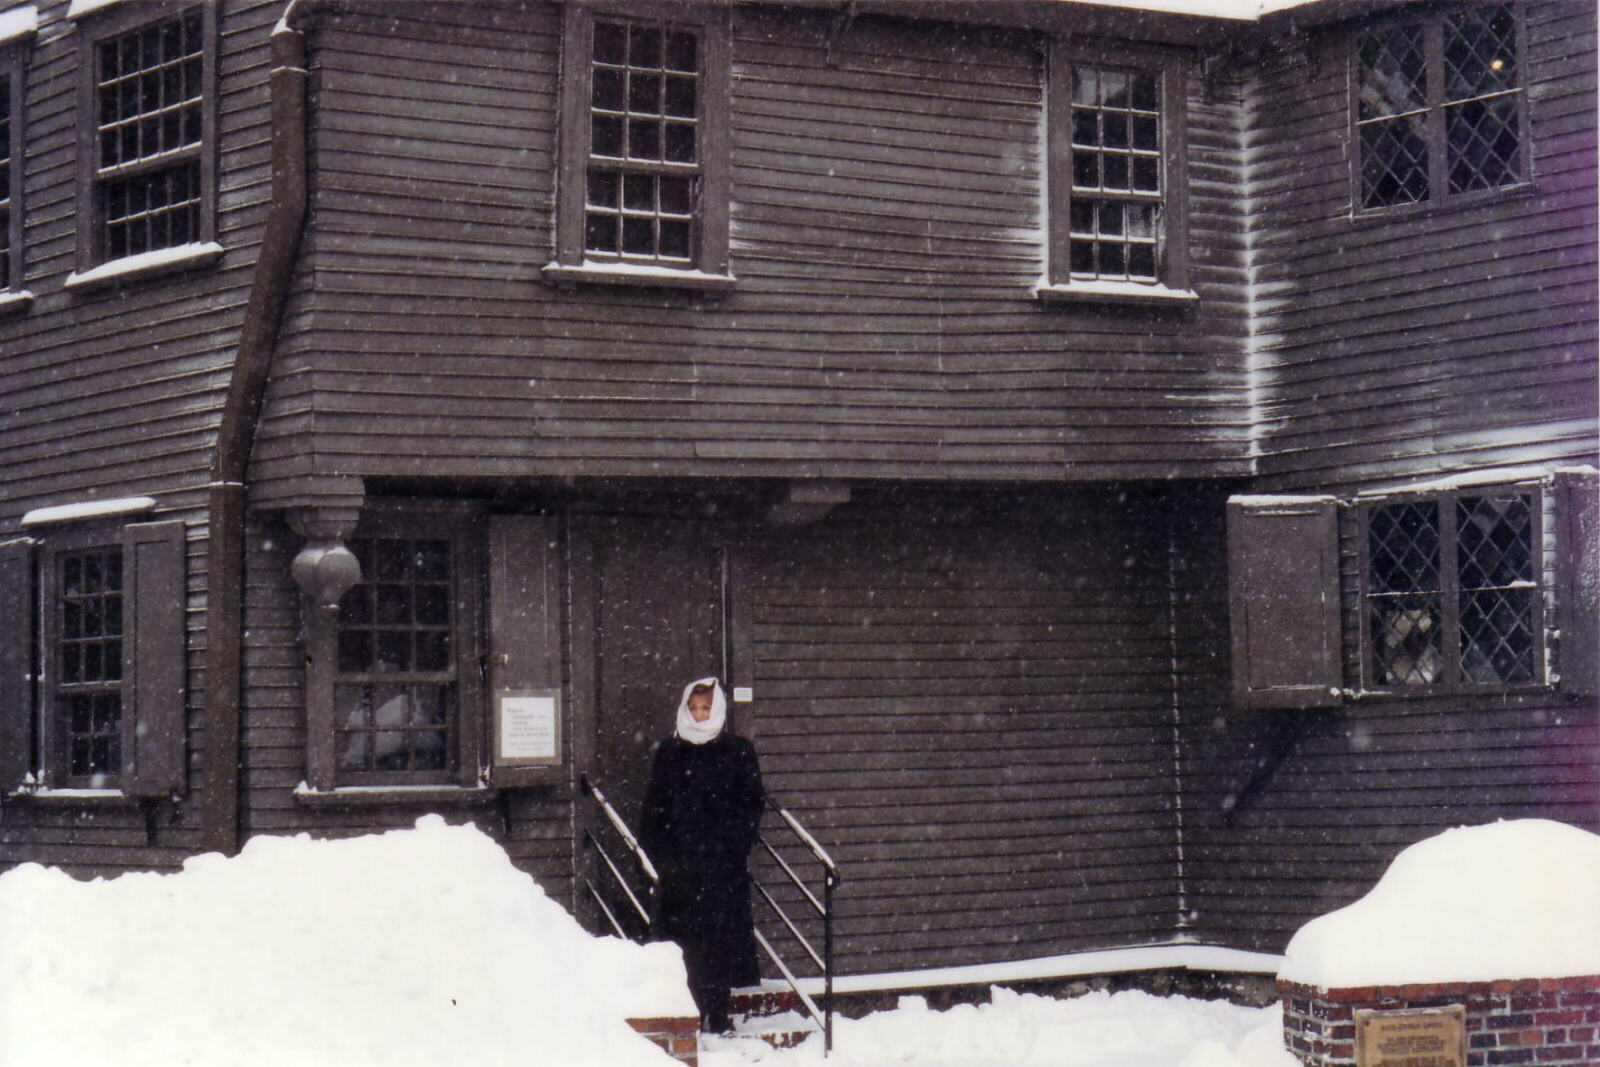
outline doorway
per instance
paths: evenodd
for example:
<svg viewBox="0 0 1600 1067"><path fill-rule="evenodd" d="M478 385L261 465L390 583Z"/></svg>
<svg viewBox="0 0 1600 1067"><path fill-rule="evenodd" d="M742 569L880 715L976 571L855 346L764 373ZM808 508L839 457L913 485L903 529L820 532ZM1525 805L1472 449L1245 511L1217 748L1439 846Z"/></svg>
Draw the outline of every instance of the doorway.
<svg viewBox="0 0 1600 1067"><path fill-rule="evenodd" d="M681 690L689 681L710 675L726 679L728 662L727 633L726 556L712 526L704 521L632 518L607 520L596 525L595 564L595 776L622 818L636 828L651 767L653 746L673 732Z"/></svg>

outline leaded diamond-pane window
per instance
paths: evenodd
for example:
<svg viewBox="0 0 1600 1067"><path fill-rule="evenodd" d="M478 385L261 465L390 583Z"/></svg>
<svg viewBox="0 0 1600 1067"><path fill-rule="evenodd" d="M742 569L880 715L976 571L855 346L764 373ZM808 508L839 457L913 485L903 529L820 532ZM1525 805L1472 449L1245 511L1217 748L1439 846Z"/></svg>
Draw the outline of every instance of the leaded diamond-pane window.
<svg viewBox="0 0 1600 1067"><path fill-rule="evenodd" d="M1506 490L1460 494L1371 506L1365 513L1364 633L1369 683L1382 687L1437 686L1466 687L1538 682L1542 603L1537 504L1539 497L1531 491Z"/></svg>
<svg viewBox="0 0 1600 1067"><path fill-rule="evenodd" d="M1515 16L1508 6L1471 7L1445 17L1443 29L1447 163L1451 193L1494 188L1523 180L1524 175L1520 129L1520 99Z"/></svg>
<svg viewBox="0 0 1600 1067"><path fill-rule="evenodd" d="M1354 106L1357 205L1360 210L1376 210L1498 188L1527 181L1517 15L1512 4L1474 5L1377 28L1361 36L1355 51Z"/></svg>
<svg viewBox="0 0 1600 1067"><path fill-rule="evenodd" d="M453 594L454 572L451 541L441 539L360 538L349 545L360 563L362 578L339 602L336 644L337 668L333 688L336 769L354 780L369 772L425 774L450 770L454 742L456 695Z"/></svg>
<svg viewBox="0 0 1600 1067"><path fill-rule="evenodd" d="M1071 276L1089 279L1155 281L1157 277L1157 231L1162 198L1162 162L1160 76L1149 71L1077 64L1071 67L1071 187L1069 255Z"/></svg>
<svg viewBox="0 0 1600 1067"><path fill-rule="evenodd" d="M56 643L56 697L65 727L63 732L68 780L78 783L96 784L99 779L122 773L123 568L121 547L113 546L61 554L56 561L57 608L60 628Z"/></svg>
<svg viewBox="0 0 1600 1067"><path fill-rule="evenodd" d="M96 188L104 258L113 259L200 240L202 201L201 165L205 99L204 11L197 9L99 41L94 91L96 108L95 143Z"/></svg>
<svg viewBox="0 0 1600 1067"><path fill-rule="evenodd" d="M1464 681L1478 683L1535 681L1534 598L1538 592L1533 556L1531 498L1523 493L1504 496L1461 497L1457 502L1457 551L1459 580L1460 648Z"/></svg>
<svg viewBox="0 0 1600 1067"><path fill-rule="evenodd" d="M696 244L696 203L701 177L700 115L702 44L698 31L665 23L612 22L596 20L593 26L589 162L586 178L584 247L586 255L685 266L690 265Z"/></svg>

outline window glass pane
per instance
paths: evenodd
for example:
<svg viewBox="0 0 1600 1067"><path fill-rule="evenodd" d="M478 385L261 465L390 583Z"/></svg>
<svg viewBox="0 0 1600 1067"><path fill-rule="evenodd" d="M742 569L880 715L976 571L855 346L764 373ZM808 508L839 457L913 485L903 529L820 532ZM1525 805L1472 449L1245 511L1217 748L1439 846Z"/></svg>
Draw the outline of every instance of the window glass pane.
<svg viewBox="0 0 1600 1067"><path fill-rule="evenodd" d="M661 156L661 123L649 120L629 119L628 124L628 133L627 154L628 158L638 160L659 160Z"/></svg>
<svg viewBox="0 0 1600 1067"><path fill-rule="evenodd" d="M617 172L592 168L588 171L587 200L588 205L614 209L618 207L622 176Z"/></svg>
<svg viewBox="0 0 1600 1067"><path fill-rule="evenodd" d="M1424 200L1429 194L1428 150L1419 118L1404 117L1360 126L1362 162L1361 179L1361 203L1364 208L1384 207Z"/></svg>
<svg viewBox="0 0 1600 1067"><path fill-rule="evenodd" d="M1432 500L1376 507L1370 513L1368 523L1369 588L1376 593L1401 592L1432 592L1441 590L1439 552L1440 522L1438 504Z"/></svg>
<svg viewBox="0 0 1600 1067"><path fill-rule="evenodd" d="M664 66L667 70L692 73L698 71L698 42L694 33L680 31L667 33Z"/></svg>
<svg viewBox="0 0 1600 1067"><path fill-rule="evenodd" d="M1426 107L1426 61L1423 49L1423 30L1421 25L1409 25L1367 35L1361 43L1358 56L1358 119L1363 120L1399 115Z"/></svg>
<svg viewBox="0 0 1600 1067"><path fill-rule="evenodd" d="M593 31L593 58L596 63L619 65L626 63L626 28L618 24L596 22Z"/></svg>
<svg viewBox="0 0 1600 1067"><path fill-rule="evenodd" d="M1451 193L1495 188L1521 181L1523 176L1519 122L1519 97L1501 96L1485 100L1476 100L1448 107L1445 111L1448 173Z"/></svg>
<svg viewBox="0 0 1600 1067"><path fill-rule="evenodd" d="M676 177L661 177L659 181L660 209L664 214L689 215L692 209L692 185L688 179Z"/></svg>
<svg viewBox="0 0 1600 1067"><path fill-rule="evenodd" d="M623 205L625 209L633 211L652 212L655 208L655 179L652 175L630 174L624 177L623 188Z"/></svg>
<svg viewBox="0 0 1600 1067"><path fill-rule="evenodd" d="M592 108L614 111L621 111L624 105L626 77L623 71L601 68L595 68L592 78Z"/></svg>
<svg viewBox="0 0 1600 1067"><path fill-rule="evenodd" d="M659 27L649 26L635 26L630 29L628 39L628 62L631 67L640 68L660 68L662 64L662 31Z"/></svg>
<svg viewBox="0 0 1600 1067"><path fill-rule="evenodd" d="M1370 628L1374 665L1374 679L1378 684L1388 686L1432 685L1443 681L1444 666L1440 640L1443 627L1440 596L1402 596L1398 597L1374 597L1370 603Z"/></svg>
<svg viewBox="0 0 1600 1067"><path fill-rule="evenodd" d="M591 127L591 151L594 155L619 158L623 155L623 138L624 120L618 117L598 115L592 116Z"/></svg>
<svg viewBox="0 0 1600 1067"><path fill-rule="evenodd" d="M679 163L691 163L695 162L696 138L696 127L678 123L671 123L666 126L665 131L666 139L664 149L664 157L668 162Z"/></svg>
<svg viewBox="0 0 1600 1067"><path fill-rule="evenodd" d="M1520 583L1533 583L1535 579L1532 539L1532 499L1524 493L1501 497L1462 497L1457 502L1457 562L1460 588L1465 589L1503 588Z"/></svg>
<svg viewBox="0 0 1600 1067"><path fill-rule="evenodd" d="M1443 28L1443 47L1446 101L1456 101L1505 91L1516 87L1518 74L1515 18L1509 5L1484 6L1469 5L1446 15Z"/></svg>
<svg viewBox="0 0 1600 1067"><path fill-rule="evenodd" d="M591 213L586 217L585 240L585 250L613 253L618 252L618 218L614 216L600 215Z"/></svg>
<svg viewBox="0 0 1600 1067"><path fill-rule="evenodd" d="M1536 680L1534 655L1533 600L1536 590L1514 589L1487 591L1463 592L1460 598L1460 649L1463 680L1470 684L1526 683Z"/></svg>
<svg viewBox="0 0 1600 1067"><path fill-rule="evenodd" d="M1094 68L1075 64L1071 71L1071 90L1073 103L1091 106L1099 105L1098 89L1098 73Z"/></svg>
<svg viewBox="0 0 1600 1067"><path fill-rule="evenodd" d="M648 73L635 71L629 74L628 109L631 112L649 115L660 115L662 106L662 85L660 77L652 72Z"/></svg>
<svg viewBox="0 0 1600 1067"><path fill-rule="evenodd" d="M1131 185L1133 190L1141 192L1159 192L1159 158L1152 156L1133 156L1132 161L1132 176Z"/></svg>
<svg viewBox="0 0 1600 1067"><path fill-rule="evenodd" d="M665 258L687 259L690 254L690 225L688 221L662 218L658 223L660 239L660 255Z"/></svg>
<svg viewBox="0 0 1600 1067"><path fill-rule="evenodd" d="M667 116L686 118L694 118L696 114L696 83L693 79L680 77L667 77L665 85L664 111Z"/></svg>
<svg viewBox="0 0 1600 1067"><path fill-rule="evenodd" d="M1132 121L1132 143L1134 148L1144 150L1155 150L1159 148L1159 120L1153 117L1135 115Z"/></svg>
<svg viewBox="0 0 1600 1067"><path fill-rule="evenodd" d="M1130 276L1148 280L1155 278L1155 250L1153 245L1147 244L1129 245L1129 254L1128 272Z"/></svg>

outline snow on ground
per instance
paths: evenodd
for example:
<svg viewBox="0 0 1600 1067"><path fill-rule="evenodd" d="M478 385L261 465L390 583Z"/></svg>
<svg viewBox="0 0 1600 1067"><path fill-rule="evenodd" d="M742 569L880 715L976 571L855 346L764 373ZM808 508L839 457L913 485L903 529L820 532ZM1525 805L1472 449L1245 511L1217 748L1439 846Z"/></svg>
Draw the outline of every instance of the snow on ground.
<svg viewBox="0 0 1600 1067"><path fill-rule="evenodd" d="M1175 996L1163 998L1141 992L1097 993L1061 1000L994 987L989 1004L957 1006L944 1011L931 1011L922 997L902 996L897 1010L873 1014L859 1020L835 1017L835 1051L825 1059L818 1034L794 1049L776 1050L753 1038L707 1039L701 1054L701 1067L887 1067L904 1064L913 1067L1297 1067L1297 1062L1281 1045L1281 1013L1276 1005L1262 1010Z"/></svg>
<svg viewBox="0 0 1600 1067"><path fill-rule="evenodd" d="M483 833L428 815L414 829L339 841L254 837L235 859L209 853L187 861L181 874L136 873L86 883L33 864L0 875L0 1065L49 1064L55 1067L256 1067L439 1067L452 1064L623 1067L673 1062L626 1025L628 1015L692 1015L680 954L671 944L644 945L588 935Z"/></svg>
<svg viewBox="0 0 1600 1067"><path fill-rule="evenodd" d="M1600 836L1557 821L1527 819L1452 829L1403 849L1374 888L1359 901L1306 923L1289 943L1279 978L1324 988L1392 984L1600 975Z"/></svg>

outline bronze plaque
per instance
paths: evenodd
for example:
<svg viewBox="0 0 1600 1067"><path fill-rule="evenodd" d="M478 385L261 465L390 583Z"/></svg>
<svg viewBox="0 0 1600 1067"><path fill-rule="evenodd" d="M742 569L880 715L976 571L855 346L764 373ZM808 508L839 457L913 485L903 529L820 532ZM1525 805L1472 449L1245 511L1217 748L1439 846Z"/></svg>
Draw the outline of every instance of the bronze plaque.
<svg viewBox="0 0 1600 1067"><path fill-rule="evenodd" d="M1396 1010L1356 1010L1356 1067L1465 1067L1465 1014L1463 1004L1436 1008Z"/></svg>

